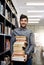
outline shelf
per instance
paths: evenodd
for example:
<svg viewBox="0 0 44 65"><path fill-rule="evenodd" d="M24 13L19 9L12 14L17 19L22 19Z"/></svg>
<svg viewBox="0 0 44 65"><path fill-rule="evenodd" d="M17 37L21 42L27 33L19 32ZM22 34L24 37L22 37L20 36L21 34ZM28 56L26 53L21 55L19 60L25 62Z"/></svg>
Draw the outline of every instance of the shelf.
<svg viewBox="0 0 44 65"><path fill-rule="evenodd" d="M6 1L6 5L7 9L11 11L12 12L10 8L10 7Z"/></svg>
<svg viewBox="0 0 44 65"><path fill-rule="evenodd" d="M16 14L17 14L16 8L14 6L12 0L11 1L11 3L14 9ZM10 1L11 0L9 0L9 1Z"/></svg>
<svg viewBox="0 0 44 65"><path fill-rule="evenodd" d="M1 18L2 17L9 22L10 22L4 15L0 14Z"/></svg>
<svg viewBox="0 0 44 65"><path fill-rule="evenodd" d="M0 22L2 22L7 24L5 25L11 27L11 25L13 30L15 27L10 21L6 19L4 15L0 14L0 19L1 17ZM5 21L6 22L4 22L4 21Z"/></svg>
<svg viewBox="0 0 44 65"><path fill-rule="evenodd" d="M6 1L6 6L9 11L11 11L13 16L16 17L16 14L12 12L12 11L10 7Z"/></svg>
<svg viewBox="0 0 44 65"><path fill-rule="evenodd" d="M0 35L4 36L8 36L11 37L11 35L4 34L0 33Z"/></svg>
<svg viewBox="0 0 44 65"><path fill-rule="evenodd" d="M8 45L11 46L11 44L10 44L11 35L10 34L11 34L11 32L17 27L17 12L14 6L12 0L10 0L8 1L8 0L1 0L0 2L1 2L1 11L2 11L2 13L0 13L0 26L1 27L0 30L1 30L1 33L0 33L0 61L5 59L4 58L6 55L9 55L11 57L11 50L10 50L10 47L8 49L6 48L6 42L8 42ZM15 25L12 23L13 19L12 18L15 18ZM10 62L7 63L8 65ZM10 3L9 2L10 1ZM11 4L9 5L9 4ZM5 28L3 29L3 28Z"/></svg>
<svg viewBox="0 0 44 65"><path fill-rule="evenodd" d="M4 15L0 14L0 22L3 22L4 24L4 19L5 19Z"/></svg>
<svg viewBox="0 0 44 65"><path fill-rule="evenodd" d="M7 21L7 25L8 23L10 27L11 23L10 21L6 19L4 15L0 14L0 19L1 17L0 21L1 20L0 22L3 22L3 24L5 20L5 24Z"/></svg>
<svg viewBox="0 0 44 65"><path fill-rule="evenodd" d="M1 53L0 54L1 55L2 55L10 51L11 50L7 50Z"/></svg>

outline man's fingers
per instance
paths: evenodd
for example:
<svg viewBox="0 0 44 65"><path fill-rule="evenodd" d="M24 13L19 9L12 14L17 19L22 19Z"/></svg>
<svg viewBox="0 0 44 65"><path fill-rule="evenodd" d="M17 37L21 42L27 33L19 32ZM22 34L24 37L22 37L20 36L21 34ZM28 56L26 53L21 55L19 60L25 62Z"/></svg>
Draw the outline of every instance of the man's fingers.
<svg viewBox="0 0 44 65"><path fill-rule="evenodd" d="M27 55L25 55L24 60L25 63L27 60Z"/></svg>

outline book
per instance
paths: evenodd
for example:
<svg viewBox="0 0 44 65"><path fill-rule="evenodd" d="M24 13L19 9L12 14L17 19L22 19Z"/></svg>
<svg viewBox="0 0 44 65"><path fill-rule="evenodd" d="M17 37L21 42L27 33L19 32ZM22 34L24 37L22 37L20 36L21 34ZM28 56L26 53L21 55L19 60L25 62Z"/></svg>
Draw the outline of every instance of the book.
<svg viewBox="0 0 44 65"><path fill-rule="evenodd" d="M15 25L15 18L12 18L12 24Z"/></svg>
<svg viewBox="0 0 44 65"><path fill-rule="evenodd" d="M10 50L10 40L9 39L5 39L5 48L6 50Z"/></svg>
<svg viewBox="0 0 44 65"><path fill-rule="evenodd" d="M8 12L6 8L5 11L5 18L8 19Z"/></svg>
<svg viewBox="0 0 44 65"><path fill-rule="evenodd" d="M5 26L5 34L9 34L7 32L7 26Z"/></svg>
<svg viewBox="0 0 44 65"><path fill-rule="evenodd" d="M17 40L22 41L26 41L28 39L24 36L16 36L16 41L19 41Z"/></svg>
<svg viewBox="0 0 44 65"><path fill-rule="evenodd" d="M1 21L0 23L0 33L4 33L5 27L3 23Z"/></svg>
<svg viewBox="0 0 44 65"><path fill-rule="evenodd" d="M10 23L10 19L11 17L10 12L6 9L5 10L5 17Z"/></svg>
<svg viewBox="0 0 44 65"><path fill-rule="evenodd" d="M8 13L8 17L9 23L11 21L10 18L11 18L9 10L8 12L7 15Z"/></svg>
<svg viewBox="0 0 44 65"><path fill-rule="evenodd" d="M11 28L9 27L7 27L7 34L10 35L11 35Z"/></svg>
<svg viewBox="0 0 44 65"><path fill-rule="evenodd" d="M3 15L3 8L4 8L2 4L1 3L0 1L0 14Z"/></svg>
<svg viewBox="0 0 44 65"><path fill-rule="evenodd" d="M0 22L0 33L2 33L2 26Z"/></svg>

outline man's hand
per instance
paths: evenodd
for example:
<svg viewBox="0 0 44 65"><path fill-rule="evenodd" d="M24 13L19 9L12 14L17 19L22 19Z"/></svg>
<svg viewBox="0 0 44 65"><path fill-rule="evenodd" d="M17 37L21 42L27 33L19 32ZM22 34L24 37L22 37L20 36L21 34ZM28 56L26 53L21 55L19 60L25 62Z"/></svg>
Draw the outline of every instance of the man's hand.
<svg viewBox="0 0 44 65"><path fill-rule="evenodd" d="M27 55L26 56L25 54L24 59L25 57L24 62L28 61L27 60Z"/></svg>

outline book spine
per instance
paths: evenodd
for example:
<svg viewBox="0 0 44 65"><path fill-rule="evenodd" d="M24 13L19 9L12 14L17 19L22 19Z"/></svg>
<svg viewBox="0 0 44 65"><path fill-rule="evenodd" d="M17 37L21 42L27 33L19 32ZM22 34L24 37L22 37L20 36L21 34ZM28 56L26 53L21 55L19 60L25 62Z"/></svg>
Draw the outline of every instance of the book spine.
<svg viewBox="0 0 44 65"><path fill-rule="evenodd" d="M0 1L0 14L3 15L3 6Z"/></svg>
<svg viewBox="0 0 44 65"><path fill-rule="evenodd" d="M15 18L12 18L12 24L15 25Z"/></svg>
<svg viewBox="0 0 44 65"><path fill-rule="evenodd" d="M8 35L11 35L11 29L12 28L8 27Z"/></svg>
<svg viewBox="0 0 44 65"><path fill-rule="evenodd" d="M5 34L7 34L7 27L5 25Z"/></svg>

